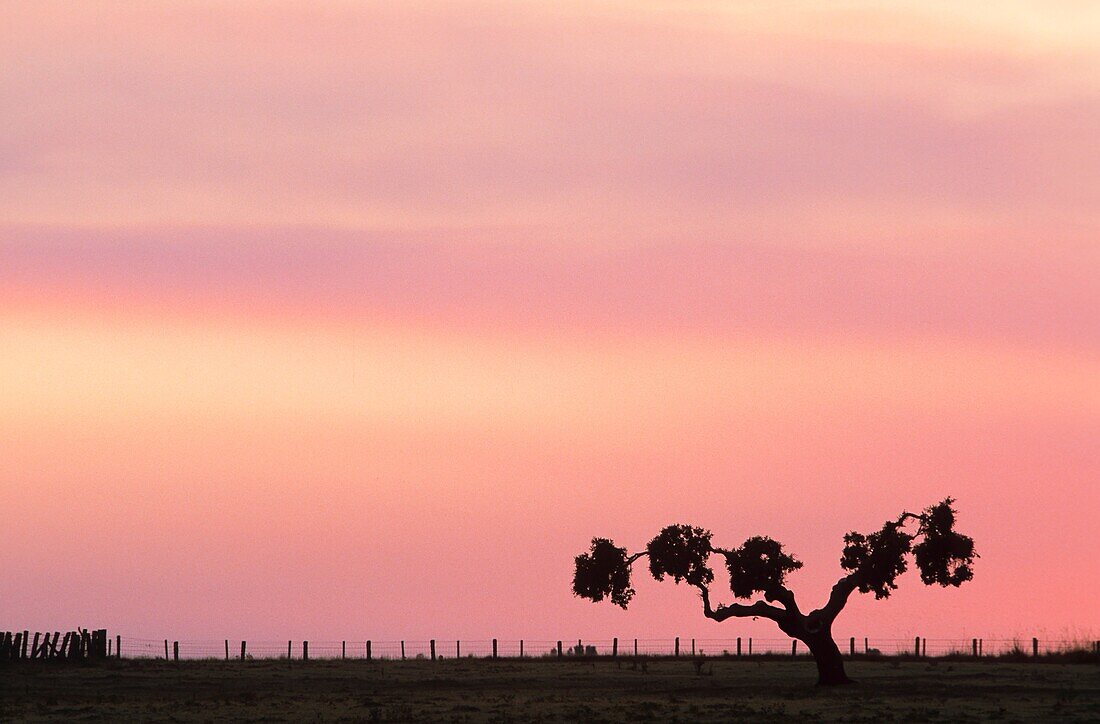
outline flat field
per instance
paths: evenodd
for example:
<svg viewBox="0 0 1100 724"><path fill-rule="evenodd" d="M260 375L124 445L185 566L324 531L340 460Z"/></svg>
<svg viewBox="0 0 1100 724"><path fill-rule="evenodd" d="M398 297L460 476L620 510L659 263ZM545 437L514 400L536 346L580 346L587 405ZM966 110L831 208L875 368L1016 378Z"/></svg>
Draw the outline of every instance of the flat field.
<svg viewBox="0 0 1100 724"><path fill-rule="evenodd" d="M454 659L439 661L179 661L114 661L85 666L36 663L0 666L0 721L154 720L159 721L582 721L601 722L668 721L940 721L1100 721L1100 664L1085 664L946 661L852 661L847 668L858 684L837 688L815 688L815 668L810 661L708 659L699 672L691 660L648 660L644 671L629 660L515 660Z"/></svg>

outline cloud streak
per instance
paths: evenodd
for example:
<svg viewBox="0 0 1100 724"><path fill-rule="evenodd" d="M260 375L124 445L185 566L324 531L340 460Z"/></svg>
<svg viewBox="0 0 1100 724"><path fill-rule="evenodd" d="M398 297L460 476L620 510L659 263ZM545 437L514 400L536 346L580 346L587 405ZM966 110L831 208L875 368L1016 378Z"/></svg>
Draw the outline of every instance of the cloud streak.
<svg viewBox="0 0 1100 724"><path fill-rule="evenodd" d="M617 238L590 247L539 237L523 228L496 227L422 230L416 232L186 227L121 230L0 228L0 273L10 305L48 304L52 294L64 289L89 303L184 310L190 307L272 315L294 310L318 319L371 321L401 319L417 323L481 328L626 331L643 329L730 334L850 334L875 337L932 335L1022 344L1042 343L1091 350L1100 348L1096 322L1100 294L1093 280L1100 269L1100 251L1083 248L1079 254L997 246L962 253L952 248L910 254L863 248L827 248L765 243L633 242Z"/></svg>

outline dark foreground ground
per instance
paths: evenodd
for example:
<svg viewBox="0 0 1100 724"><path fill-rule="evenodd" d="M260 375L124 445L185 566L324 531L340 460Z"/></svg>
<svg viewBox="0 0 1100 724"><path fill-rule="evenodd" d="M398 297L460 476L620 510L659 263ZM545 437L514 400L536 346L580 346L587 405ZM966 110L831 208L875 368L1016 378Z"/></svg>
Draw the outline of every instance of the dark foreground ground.
<svg viewBox="0 0 1100 724"><path fill-rule="evenodd" d="M466 660L386 662L340 661L159 662L119 661L87 666L37 664L0 666L0 721L90 720L233 721L740 721L817 721L1100 721L1100 666L1093 664L897 661L849 662L849 672L859 684L833 689L816 688L814 666L808 661L708 660L698 675L691 660L650 660L644 672L627 661L495 661Z"/></svg>

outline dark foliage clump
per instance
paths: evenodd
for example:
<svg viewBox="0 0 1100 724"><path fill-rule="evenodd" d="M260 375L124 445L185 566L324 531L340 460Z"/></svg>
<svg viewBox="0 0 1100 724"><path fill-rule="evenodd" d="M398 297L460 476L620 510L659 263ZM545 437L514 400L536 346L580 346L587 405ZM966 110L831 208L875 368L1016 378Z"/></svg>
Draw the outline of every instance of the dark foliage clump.
<svg viewBox="0 0 1100 724"><path fill-rule="evenodd" d="M783 586L787 574L802 567L802 563L792 556L783 553L781 544L768 537L756 536L748 539L740 548L725 553L726 564L729 571L731 589L736 598L751 598L755 592L765 592Z"/></svg>
<svg viewBox="0 0 1100 724"><path fill-rule="evenodd" d="M615 604L625 609L636 592L630 585L630 566L626 549L615 546L611 540L603 538L593 538L590 551L576 556L573 589L575 595L597 602L607 597Z"/></svg>
<svg viewBox="0 0 1100 724"><path fill-rule="evenodd" d="M951 497L938 504L927 508L922 515L922 526L923 540L913 548L917 565L920 569L922 582L929 585L936 583L942 586L959 586L973 577L973 560L976 556L973 539L954 531L955 517Z"/></svg>
<svg viewBox="0 0 1100 724"><path fill-rule="evenodd" d="M954 531L956 517L952 498L948 498L916 515L906 513L898 521L886 523L881 531L867 535L852 532L845 536L845 546L841 561L841 566L855 574L858 589L862 592L874 591L876 598L886 598L895 587L895 579L907 569L906 554L913 552L923 582L929 585L936 583L942 586L958 586L973 578L973 561L976 556L973 539ZM902 527L907 519L919 521L919 528L915 534L906 533ZM921 541L913 546L913 541L919 537Z"/></svg>
<svg viewBox="0 0 1100 724"><path fill-rule="evenodd" d="M914 536L905 532L900 522L887 522L880 531L866 535L854 532L845 535L841 564L843 568L856 574L858 591L865 593L873 591L877 599L887 598L896 587L896 578L907 570L906 556L910 551Z"/></svg>
<svg viewBox="0 0 1100 724"><path fill-rule="evenodd" d="M709 585L715 576L706 563L712 551L711 542L711 532L699 527L694 527L687 525L672 525L663 529L647 546L647 551L650 561L650 570L655 579L659 581L666 575L671 576L675 582L685 581L692 585L701 586Z"/></svg>

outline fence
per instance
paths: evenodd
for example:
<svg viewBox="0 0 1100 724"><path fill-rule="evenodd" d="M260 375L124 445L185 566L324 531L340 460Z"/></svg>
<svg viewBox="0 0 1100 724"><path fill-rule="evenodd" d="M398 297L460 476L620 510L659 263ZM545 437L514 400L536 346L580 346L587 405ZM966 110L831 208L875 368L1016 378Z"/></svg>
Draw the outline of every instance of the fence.
<svg viewBox="0 0 1100 724"><path fill-rule="evenodd" d="M665 638L657 639L619 638L592 640L522 640L488 639L466 640L357 640L333 641L208 639L191 640L147 639L119 636L113 655L119 658L177 660L212 659L236 660L275 659L303 660L318 659L396 660L474 658L549 658L582 656L741 657L809 656L805 645L789 638ZM850 656L932 657L955 656L978 658L1011 655L1036 657L1086 651L1100 657L1100 641L987 638L958 639L838 637L836 641L843 654Z"/></svg>
<svg viewBox="0 0 1100 724"><path fill-rule="evenodd" d="M0 632L0 661L47 660L71 660L102 659L111 655L111 643L105 630L79 630L65 632L63 638L61 631L47 632L35 632L32 639L30 631Z"/></svg>
<svg viewBox="0 0 1100 724"><path fill-rule="evenodd" d="M177 660L186 659L214 659L237 660L268 659L302 660L318 659L405 660L409 659L583 657L603 656L618 657L643 656L685 657L715 656L744 657L809 655L805 646L789 638L759 638L745 637L718 639L672 638L653 639L621 638L591 640L515 640L495 639L457 640L259 641L146 639L117 635L109 638L106 630L77 630L61 637L61 633L0 632L0 660L112 658ZM1034 657L1073 653L1091 653L1100 659L1100 641L1000 638L955 639L840 637L836 643L847 656L903 656L916 658L952 656L974 658L1005 656Z"/></svg>

